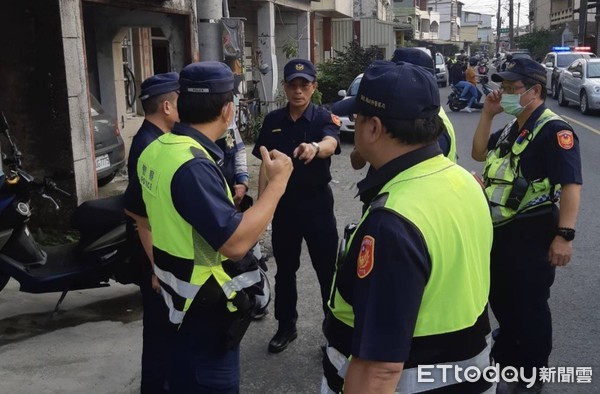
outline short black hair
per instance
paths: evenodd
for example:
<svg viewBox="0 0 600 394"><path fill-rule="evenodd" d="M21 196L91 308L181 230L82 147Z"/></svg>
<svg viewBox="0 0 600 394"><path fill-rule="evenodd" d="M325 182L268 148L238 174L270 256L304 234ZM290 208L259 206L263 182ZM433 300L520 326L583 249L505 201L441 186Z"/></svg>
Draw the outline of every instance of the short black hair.
<svg viewBox="0 0 600 394"><path fill-rule="evenodd" d="M380 118L381 122L391 136L399 141L408 145L427 144L436 141L446 128L442 120L438 114L429 117L410 120L402 120L391 118ZM364 115L369 117L370 115Z"/></svg>
<svg viewBox="0 0 600 394"><path fill-rule="evenodd" d="M220 114L223 107L228 103L233 101L233 91L223 93L206 93L202 94L192 93L182 93L179 97L177 106L181 123L196 124L208 123L216 119Z"/></svg>
<svg viewBox="0 0 600 394"><path fill-rule="evenodd" d="M545 100L547 96L547 90L546 85L535 79L529 78L524 78L520 80L524 85L526 89L529 89L536 85L540 85L541 89L540 98L545 101Z"/></svg>
<svg viewBox="0 0 600 394"><path fill-rule="evenodd" d="M148 98L142 101L142 107L146 115L150 115L156 113L159 109L161 104L165 101L172 102L177 96L178 92L172 91L174 92L169 92Z"/></svg>

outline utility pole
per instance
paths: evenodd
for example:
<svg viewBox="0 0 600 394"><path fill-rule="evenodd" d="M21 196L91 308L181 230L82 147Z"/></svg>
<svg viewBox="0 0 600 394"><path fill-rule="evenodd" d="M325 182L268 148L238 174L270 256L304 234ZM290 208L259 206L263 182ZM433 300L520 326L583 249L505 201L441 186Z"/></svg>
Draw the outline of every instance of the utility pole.
<svg viewBox="0 0 600 394"><path fill-rule="evenodd" d="M580 0L579 17L579 21L578 44L580 46L584 46L585 42L587 22L587 10L588 0Z"/></svg>
<svg viewBox="0 0 600 394"><path fill-rule="evenodd" d="M498 0L497 22L497 27L496 31L497 35L496 46L496 53L499 53L500 41L501 21L500 14L501 4L501 0Z"/></svg>
<svg viewBox="0 0 600 394"><path fill-rule="evenodd" d="M519 35L519 31L520 17L520 2L518 2L517 8L517 30L516 34L518 38Z"/></svg>
<svg viewBox="0 0 600 394"><path fill-rule="evenodd" d="M221 29L221 20L223 17L223 7L222 0L196 0L198 28L198 38L199 44L200 60L204 61L208 60L217 61L223 61Z"/></svg>
<svg viewBox="0 0 600 394"><path fill-rule="evenodd" d="M509 45L511 50L514 49L514 22L513 17L514 7L513 0L509 0Z"/></svg>
<svg viewBox="0 0 600 394"><path fill-rule="evenodd" d="M600 38L598 35L600 32L600 0L596 0L596 11L595 15L596 25L596 54L600 53Z"/></svg>

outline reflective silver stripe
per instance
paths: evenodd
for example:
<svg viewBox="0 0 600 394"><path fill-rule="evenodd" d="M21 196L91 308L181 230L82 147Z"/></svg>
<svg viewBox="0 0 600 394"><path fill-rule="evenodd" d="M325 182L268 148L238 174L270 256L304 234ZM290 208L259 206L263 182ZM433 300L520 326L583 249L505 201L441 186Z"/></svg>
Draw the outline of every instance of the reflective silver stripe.
<svg viewBox="0 0 600 394"><path fill-rule="evenodd" d="M163 289L161 289L161 293L166 304L169 309L169 319L172 323L176 324L180 324L183 320L184 314L185 313L176 309L175 308L173 304L172 297L168 292Z"/></svg>
<svg viewBox="0 0 600 394"><path fill-rule="evenodd" d="M418 382L418 367L404 370L401 376L400 381L395 392L399 394L417 393L431 390L460 383L456 378L455 373L450 373L440 368L432 368L427 371L431 374L426 377L434 381L430 382ZM484 350L475 356L467 360L445 363L435 364L436 366L445 365L451 366L455 371L457 367L466 368L472 366L477 367L481 371L490 365L490 358L489 358L491 347L488 340L488 343ZM446 372L445 381L443 379L444 372Z"/></svg>
<svg viewBox="0 0 600 394"><path fill-rule="evenodd" d="M338 375L343 379L345 378L349 365L349 359L339 351L333 347L327 346L326 351L329 360L336 369Z"/></svg>
<svg viewBox="0 0 600 394"><path fill-rule="evenodd" d="M327 380L325 376L323 376L321 385L320 394L337 394L329 388Z"/></svg>
<svg viewBox="0 0 600 394"><path fill-rule="evenodd" d="M492 183L494 189L492 194L490 197L490 202L498 204L500 204L502 200L502 197L504 193L506 188L511 187L512 189L512 184L497 184L497 185Z"/></svg>
<svg viewBox="0 0 600 394"><path fill-rule="evenodd" d="M180 296L184 298L190 299L194 299L201 287L184 281L179 279L171 273L167 271L161 270L155 263L154 270L156 275L159 279L170 287Z"/></svg>
<svg viewBox="0 0 600 394"><path fill-rule="evenodd" d="M245 288L247 288L260 281L261 279L260 273L258 269L247 272L234 277L229 281L223 284L222 288L227 298L231 298L233 292L239 291Z"/></svg>

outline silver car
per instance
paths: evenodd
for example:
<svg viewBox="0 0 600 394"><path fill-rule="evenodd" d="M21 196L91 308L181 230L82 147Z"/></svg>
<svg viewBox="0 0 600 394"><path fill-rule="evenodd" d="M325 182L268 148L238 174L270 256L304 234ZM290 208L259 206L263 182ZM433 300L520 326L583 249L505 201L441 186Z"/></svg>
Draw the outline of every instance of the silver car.
<svg viewBox="0 0 600 394"><path fill-rule="evenodd" d="M593 110L600 109L600 58L582 59L574 60L559 76L558 93L558 104L561 106L566 106L570 103L578 104L583 114L588 114Z"/></svg>
<svg viewBox="0 0 600 394"><path fill-rule="evenodd" d="M339 96L343 97L344 100L356 96L363 74L361 73L352 81L347 91L345 90L339 90L338 93ZM340 133L343 135L351 133L354 133L354 121L351 121L348 116L338 116L341 122L340 129Z"/></svg>

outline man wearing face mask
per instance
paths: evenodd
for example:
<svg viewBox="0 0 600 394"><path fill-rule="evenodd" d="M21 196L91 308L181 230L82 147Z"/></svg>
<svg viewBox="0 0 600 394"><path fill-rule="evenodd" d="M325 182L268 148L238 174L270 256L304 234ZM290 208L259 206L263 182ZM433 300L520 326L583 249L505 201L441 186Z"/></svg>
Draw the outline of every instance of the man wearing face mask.
<svg viewBox="0 0 600 394"><path fill-rule="evenodd" d="M530 59L515 59L507 64L505 71L492 75L492 80L501 83L501 89L492 92L486 97L480 120L473 140L472 157L478 161L485 161L484 177L485 191L490 201L494 231L494 239L491 257L491 276L490 305L499 323L492 352L493 359L502 366L523 367L530 377L533 372L539 377L539 368L547 365L552 346L552 326L548 300L555 275L555 267L568 265L571 257L582 182L581 161L578 139L569 124L545 106L546 90L546 73L541 65ZM493 117L503 111L516 117L503 128L495 133L490 133ZM522 381L505 391L518 393L541 392L542 384L539 380L528 389Z"/></svg>

